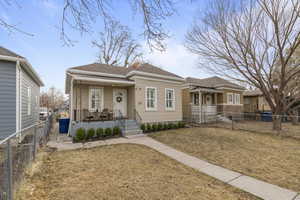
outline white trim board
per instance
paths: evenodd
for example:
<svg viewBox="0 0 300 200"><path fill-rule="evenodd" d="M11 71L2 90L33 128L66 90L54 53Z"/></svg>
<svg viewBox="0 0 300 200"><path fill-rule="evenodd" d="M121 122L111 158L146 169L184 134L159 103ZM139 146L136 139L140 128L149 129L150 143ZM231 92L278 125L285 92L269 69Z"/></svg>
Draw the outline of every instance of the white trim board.
<svg viewBox="0 0 300 200"><path fill-rule="evenodd" d="M82 74L87 75L96 75L100 76L113 77L122 78L126 78L126 76L124 75L113 74L107 73L97 72L93 72L82 70L73 69L69 69L68 71L67 69L67 72L74 73Z"/></svg>
<svg viewBox="0 0 300 200"><path fill-rule="evenodd" d="M82 77L78 76L73 76L74 80L90 81L97 82L112 83L120 84L135 85L135 82L133 81L118 80L114 80L99 78Z"/></svg>
<svg viewBox="0 0 300 200"><path fill-rule="evenodd" d="M169 76L165 75L161 75L147 72L138 71L134 70L136 71L131 71L127 74L127 78L128 77L136 75L148 76L160 78L164 78L172 80L181 81L179 82L184 82L185 80L185 79L177 77Z"/></svg>
<svg viewBox="0 0 300 200"><path fill-rule="evenodd" d="M130 79L132 80L137 79L149 80L152 81L164 82L176 84L181 85L182 83L178 81L174 81L161 79L146 77L140 76L134 76L135 77Z"/></svg>

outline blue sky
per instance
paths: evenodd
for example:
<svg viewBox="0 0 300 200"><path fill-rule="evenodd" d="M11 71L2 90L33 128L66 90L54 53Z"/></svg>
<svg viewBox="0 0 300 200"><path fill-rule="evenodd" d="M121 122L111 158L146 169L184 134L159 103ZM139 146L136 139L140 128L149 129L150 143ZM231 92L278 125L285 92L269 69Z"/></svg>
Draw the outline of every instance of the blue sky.
<svg viewBox="0 0 300 200"><path fill-rule="evenodd" d="M93 25L94 34L90 34L80 35L76 30L68 30L69 36L78 42L72 47L65 47L60 39L60 33L58 27L61 18L62 8L62 0L27 0L19 6L0 6L0 17L4 18L10 23L17 24L19 28L35 35L31 37L20 33L8 33L0 28L0 46L3 46L27 58L32 65L39 74L45 83L45 89L54 86L64 91L64 84L65 72L67 68L96 62L97 49L91 45L91 41L97 38L97 32L102 31L101 19ZM145 59L158 66L184 77L189 76L200 77L204 77L208 76L203 68L197 66L197 60L196 56L188 52L183 45L184 36L191 24L197 12L201 12L209 1L202 0L194 1L192 4L190 0L183 0L177 2L178 13L166 20L164 25L172 37L167 40L168 47L166 52L162 53L155 51L151 53L145 44L144 48L145 54ZM115 5L112 9L115 18L119 19L124 25L128 25L137 36L142 32L142 23L139 15L132 15L129 6L125 0L115 1ZM143 38L139 37L141 43L144 44Z"/></svg>

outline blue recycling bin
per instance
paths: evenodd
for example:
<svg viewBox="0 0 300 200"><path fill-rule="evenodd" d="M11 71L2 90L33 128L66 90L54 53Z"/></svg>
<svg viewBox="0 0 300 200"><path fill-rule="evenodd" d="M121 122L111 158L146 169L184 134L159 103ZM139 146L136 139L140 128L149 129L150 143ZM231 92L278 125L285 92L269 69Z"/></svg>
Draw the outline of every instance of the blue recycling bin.
<svg viewBox="0 0 300 200"><path fill-rule="evenodd" d="M261 115L261 120L267 122L272 122L273 121L272 116L272 112L262 112Z"/></svg>
<svg viewBox="0 0 300 200"><path fill-rule="evenodd" d="M69 118L64 118L66 119L59 119L59 130L60 134L66 134L68 133L70 120Z"/></svg>

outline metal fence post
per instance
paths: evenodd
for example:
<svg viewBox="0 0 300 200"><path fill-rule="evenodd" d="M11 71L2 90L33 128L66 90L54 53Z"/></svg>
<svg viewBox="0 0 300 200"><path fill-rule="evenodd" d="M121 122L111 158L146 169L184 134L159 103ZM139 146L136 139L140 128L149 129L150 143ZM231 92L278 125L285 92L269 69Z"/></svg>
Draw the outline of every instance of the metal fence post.
<svg viewBox="0 0 300 200"><path fill-rule="evenodd" d="M36 156L37 142L37 128L35 125L34 130L33 145L33 153L32 151L33 155L33 160L35 160Z"/></svg>
<svg viewBox="0 0 300 200"><path fill-rule="evenodd" d="M7 140L7 178L8 182L7 187L7 194L8 200L13 200L13 172L12 155L11 144L11 140L9 140L11 139Z"/></svg>

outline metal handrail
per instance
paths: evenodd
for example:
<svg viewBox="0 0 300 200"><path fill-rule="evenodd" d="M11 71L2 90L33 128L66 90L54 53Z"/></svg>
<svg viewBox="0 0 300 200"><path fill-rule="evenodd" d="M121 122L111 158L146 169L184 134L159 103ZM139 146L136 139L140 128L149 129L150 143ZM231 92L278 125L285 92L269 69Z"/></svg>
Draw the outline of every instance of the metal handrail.
<svg viewBox="0 0 300 200"><path fill-rule="evenodd" d="M134 114L135 120L138 122L139 126L142 122L142 118L139 113L136 109L134 109L135 115Z"/></svg>

